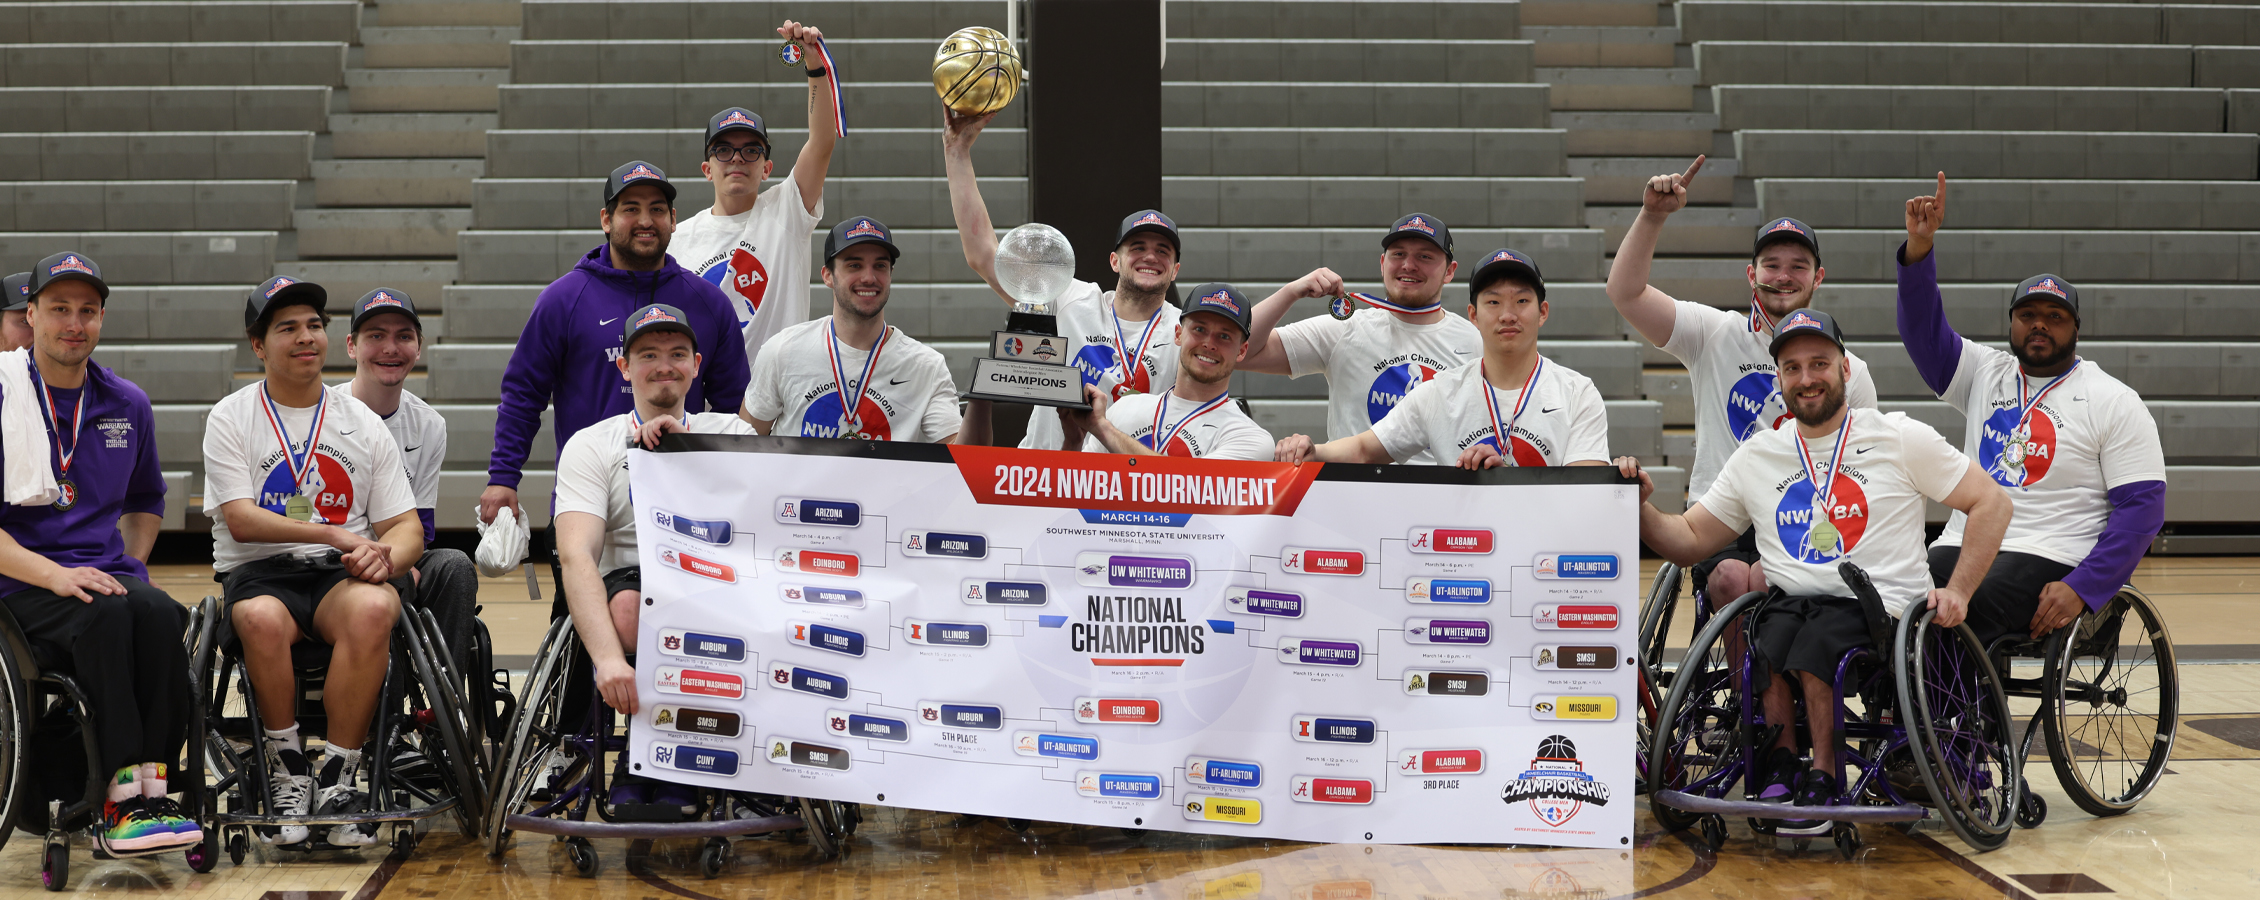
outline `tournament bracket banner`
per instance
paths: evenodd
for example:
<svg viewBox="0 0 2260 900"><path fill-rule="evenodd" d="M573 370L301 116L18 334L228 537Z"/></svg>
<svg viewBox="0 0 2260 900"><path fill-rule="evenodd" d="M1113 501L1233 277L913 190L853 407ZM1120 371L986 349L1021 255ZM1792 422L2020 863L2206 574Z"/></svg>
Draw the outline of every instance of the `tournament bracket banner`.
<svg viewBox="0 0 2260 900"><path fill-rule="evenodd" d="M1048 821L1315 841L1516 843L1622 849L1632 829L1637 597L1636 489L1607 468L1491 469L1278 464L749 436L675 435L654 452L629 453L644 589L631 761L641 775L718 788Z"/></svg>

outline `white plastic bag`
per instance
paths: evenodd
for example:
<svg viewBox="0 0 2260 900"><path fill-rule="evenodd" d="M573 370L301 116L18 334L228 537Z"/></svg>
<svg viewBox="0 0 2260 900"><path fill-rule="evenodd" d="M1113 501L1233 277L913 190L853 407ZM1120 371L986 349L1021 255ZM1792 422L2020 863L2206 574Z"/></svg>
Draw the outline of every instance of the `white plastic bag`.
<svg viewBox="0 0 2260 900"><path fill-rule="evenodd" d="M493 579L510 574L529 556L530 532L519 520L512 508L506 506L498 510L493 523L479 522L474 506L474 521L481 538L475 554L475 562L482 575Z"/></svg>

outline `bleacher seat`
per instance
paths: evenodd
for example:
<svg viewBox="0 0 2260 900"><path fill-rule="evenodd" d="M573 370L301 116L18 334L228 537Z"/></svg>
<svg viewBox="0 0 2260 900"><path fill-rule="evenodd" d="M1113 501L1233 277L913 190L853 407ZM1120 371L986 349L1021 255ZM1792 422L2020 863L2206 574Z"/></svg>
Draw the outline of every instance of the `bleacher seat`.
<svg viewBox="0 0 2260 900"><path fill-rule="evenodd" d="M0 223L19 229L165 229L186 231L277 230L290 228L297 182L286 180L148 181L28 181L0 182Z"/></svg>
<svg viewBox="0 0 2260 900"><path fill-rule="evenodd" d="M1975 229L2052 228L2074 224L2093 228L2159 230L2260 230L2260 180L2227 181L1975 179L1953 181L1949 190L1955 225ZM1886 228L1903 223L1905 199L1935 191L1935 182L1907 179L1800 179L1770 178L1755 180L1758 205L1765 218L1793 214L1814 228Z"/></svg>
<svg viewBox="0 0 2260 900"><path fill-rule="evenodd" d="M2240 43L2260 37L2260 14L2245 6L2131 3L1977 2L1881 3L1837 0L1682 0L1676 5L1683 41L1759 40L1791 42L1841 41L1848 39L1918 42L2029 42L2117 44L2159 43L2186 44Z"/></svg>
<svg viewBox="0 0 2260 900"><path fill-rule="evenodd" d="M500 86L500 124L507 129L604 129L701 128L715 111L737 105L764 114L765 125L805 128L806 80L799 83L701 83L509 84ZM912 82L861 82L849 80L842 85L845 102L856 124L873 128L921 127L939 130L943 119L929 79ZM1016 103L1000 111L992 126L1015 127L1022 125L1025 105ZM870 133L858 127L858 137Z"/></svg>
<svg viewBox="0 0 2260 900"><path fill-rule="evenodd" d="M324 131L333 88L322 85L261 86L260 85L180 87L160 86L97 87L0 87L0 133L108 132L281 131Z"/></svg>
<svg viewBox="0 0 2260 900"><path fill-rule="evenodd" d="M579 129L568 126L499 129L487 132L488 176L498 178L579 177L598 185L614 167L637 157L658 165L677 181L701 180L703 120L697 127L674 129ZM885 128L857 125L853 140L837 144L827 175L834 177L944 177L939 151L939 128ZM1026 177L1025 129L989 127L975 147L975 165L983 177ZM805 141L806 127L772 127L768 133L779 164L773 177L783 178ZM724 107L718 106L699 116L701 120Z"/></svg>
<svg viewBox="0 0 2260 900"><path fill-rule="evenodd" d="M7 87L258 85L343 85L347 45L342 42L234 42L54 43L18 44L8 48L0 75Z"/></svg>
<svg viewBox="0 0 2260 900"><path fill-rule="evenodd" d="M2220 132L2228 93L2215 88L2022 87L1720 84L1711 89L1721 129L1822 129L1946 131Z"/></svg>
<svg viewBox="0 0 2260 900"><path fill-rule="evenodd" d="M2057 178L2203 180L2247 180L2260 170L2260 135L2248 133L2079 133L2015 131L1744 130L1734 132L1734 147L1743 177L1905 178L1910 173L1945 171L1971 178Z"/></svg>
<svg viewBox="0 0 2260 900"><path fill-rule="evenodd" d="M362 4L353 0L274 0L270 2L171 2L156 0L149 2L0 3L0 44L191 42L241 42L248 41L353 43L357 38Z"/></svg>
<svg viewBox="0 0 2260 900"><path fill-rule="evenodd" d="M1411 83L1233 81L1207 80L1163 82L1164 119L1172 124L1190 127L1414 128L1546 128L1551 91L1546 84L1425 82Z"/></svg>

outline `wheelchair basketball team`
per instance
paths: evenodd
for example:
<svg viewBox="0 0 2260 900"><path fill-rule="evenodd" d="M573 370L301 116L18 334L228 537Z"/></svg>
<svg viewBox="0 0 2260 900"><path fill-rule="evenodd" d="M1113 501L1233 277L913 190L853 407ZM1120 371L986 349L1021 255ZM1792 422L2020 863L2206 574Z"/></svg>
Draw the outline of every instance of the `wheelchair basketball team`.
<svg viewBox="0 0 2260 900"><path fill-rule="evenodd" d="M406 292L379 287L353 303L344 338L352 381L326 385L331 313L321 285L277 275L246 296L243 323L264 377L219 401L203 424L204 502L221 596L196 615L150 584L146 566L166 505L151 400L133 383L93 361L110 290L95 259L67 250L6 281L8 353L1 355L0 605L8 611L12 708L28 710L30 673L77 705L90 758L82 822L111 857L205 847L217 820L279 846L355 848L375 842L375 824L451 797L465 826L493 832L547 792L503 789L516 769L558 776L553 759L515 759L482 698L474 565L463 552L432 548L446 423L403 385L422 354L423 322ZM1753 241L1748 315L1676 299L1646 283L1659 234L1703 164L1654 178L1611 268L1606 293L1631 326L1690 369L1698 427L1684 514L1645 504L1655 485L1632 456L1613 463L1640 483L1642 541L1693 577L1699 610L1739 662L1723 671L1753 698L1738 724L1767 723L1740 778L1769 821L1811 824L1870 789L1859 760L1843 759L1847 655L1893 653L1878 635L1913 618L1986 646L2074 629L2117 597L2161 525L2166 471L2156 427L2137 393L2078 354L2080 293L2060 276L2034 275L2008 296L2008 352L1963 338L1951 327L1938 282L1946 190L1909 200L1898 264L1897 329L1918 374L1966 423L1959 450L1922 420L1877 409L1875 380L1815 298L1825 277L1818 234L1794 218L1769 221ZM734 107L711 118L701 168L717 202L678 223L675 187L655 165L631 160L606 180L602 244L541 293L505 371L480 521L523 517L521 477L547 409L558 444L552 533L579 678L611 710L633 715L639 574L625 454L674 430L987 444L992 409L959 402L941 354L884 321L900 247L877 219L848 215L828 233L818 277L832 291L832 315L808 320L809 244L836 135L818 120L788 177L763 190L774 165L760 117ZM1078 281L1054 305L1094 410L1031 414L1022 447L1227 458L1498 466L1608 464L1606 413L1593 381L1539 354L1547 291L1536 262L1512 248L1491 251L1471 274L1465 318L1445 313L1441 294L1458 270L1448 227L1430 214L1406 214L1381 238L1382 295L1352 293L1324 267L1252 304L1233 285L1205 284L1169 304L1184 244L1167 215L1144 209L1125 217L1112 254L1114 289ZM1227 393L1234 370L1328 377L1330 441L1271 437ZM948 114L943 153L965 260L1000 296L995 240L970 151L987 118ZM604 819L685 821L730 802L619 769L601 800ZM1653 789L1693 795L1701 766L1688 754L1648 773ZM36 792L17 767L8 812L78 796L76 785ZM1713 746L1728 723L1716 708L1677 751ZM1297 300L1333 297L1333 314L1280 324ZM1953 510L1943 534L1924 550L1926 500ZM810 79L815 119L834 109L819 68ZM240 672L243 697L227 729L226 672ZM1916 763L1971 774L1938 749ZM817 31L789 22L780 34L813 46ZM302 721L321 731L319 755L301 737ZM185 742L193 784L177 782ZM1673 694L1695 689L1683 662ZM226 820L208 793L231 797Z"/></svg>

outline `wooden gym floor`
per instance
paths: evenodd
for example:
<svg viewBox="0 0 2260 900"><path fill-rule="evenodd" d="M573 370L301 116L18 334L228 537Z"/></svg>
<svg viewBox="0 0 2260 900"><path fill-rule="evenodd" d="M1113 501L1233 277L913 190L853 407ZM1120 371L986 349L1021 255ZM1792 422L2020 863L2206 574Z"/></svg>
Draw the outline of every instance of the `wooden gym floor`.
<svg viewBox="0 0 2260 900"><path fill-rule="evenodd" d="M1844 861L1824 839L1807 847L1761 845L1738 823L1716 855L1684 836L1659 831L1641 799L1634 850L1580 851L1459 846L1321 845L1047 825L1016 835L995 822L929 812L872 808L848 855L835 862L815 863L807 845L785 837L740 841L734 869L712 880L699 877L696 841L596 842L603 868L593 880L576 876L560 845L530 835L499 861L443 824L406 860L377 849L318 858L254 859L196 876L179 857L98 862L76 847L68 891L206 900L750 900L754 898L1218 898L1833 897L2046 898L2058 895L2230 898L2260 894L2259 806L2250 787L2260 783L2260 620L2251 601L2260 586L2260 558L2160 558L2145 562L2135 582L2163 606L2181 657L2183 722L2169 774L2137 811L2112 819L2091 818L2072 806L2041 757L2027 769L2028 781L2050 804L2050 820L1993 853L1974 854L1940 824L1908 836L1886 826L1864 828L1867 845L1854 860ZM550 586L544 577L542 602L529 601L522 577L484 583L481 598L505 665L522 666L546 624ZM37 839L18 833L0 853L0 900L38 897ZM209 571L182 566L155 573L158 584L188 603L210 592Z"/></svg>

